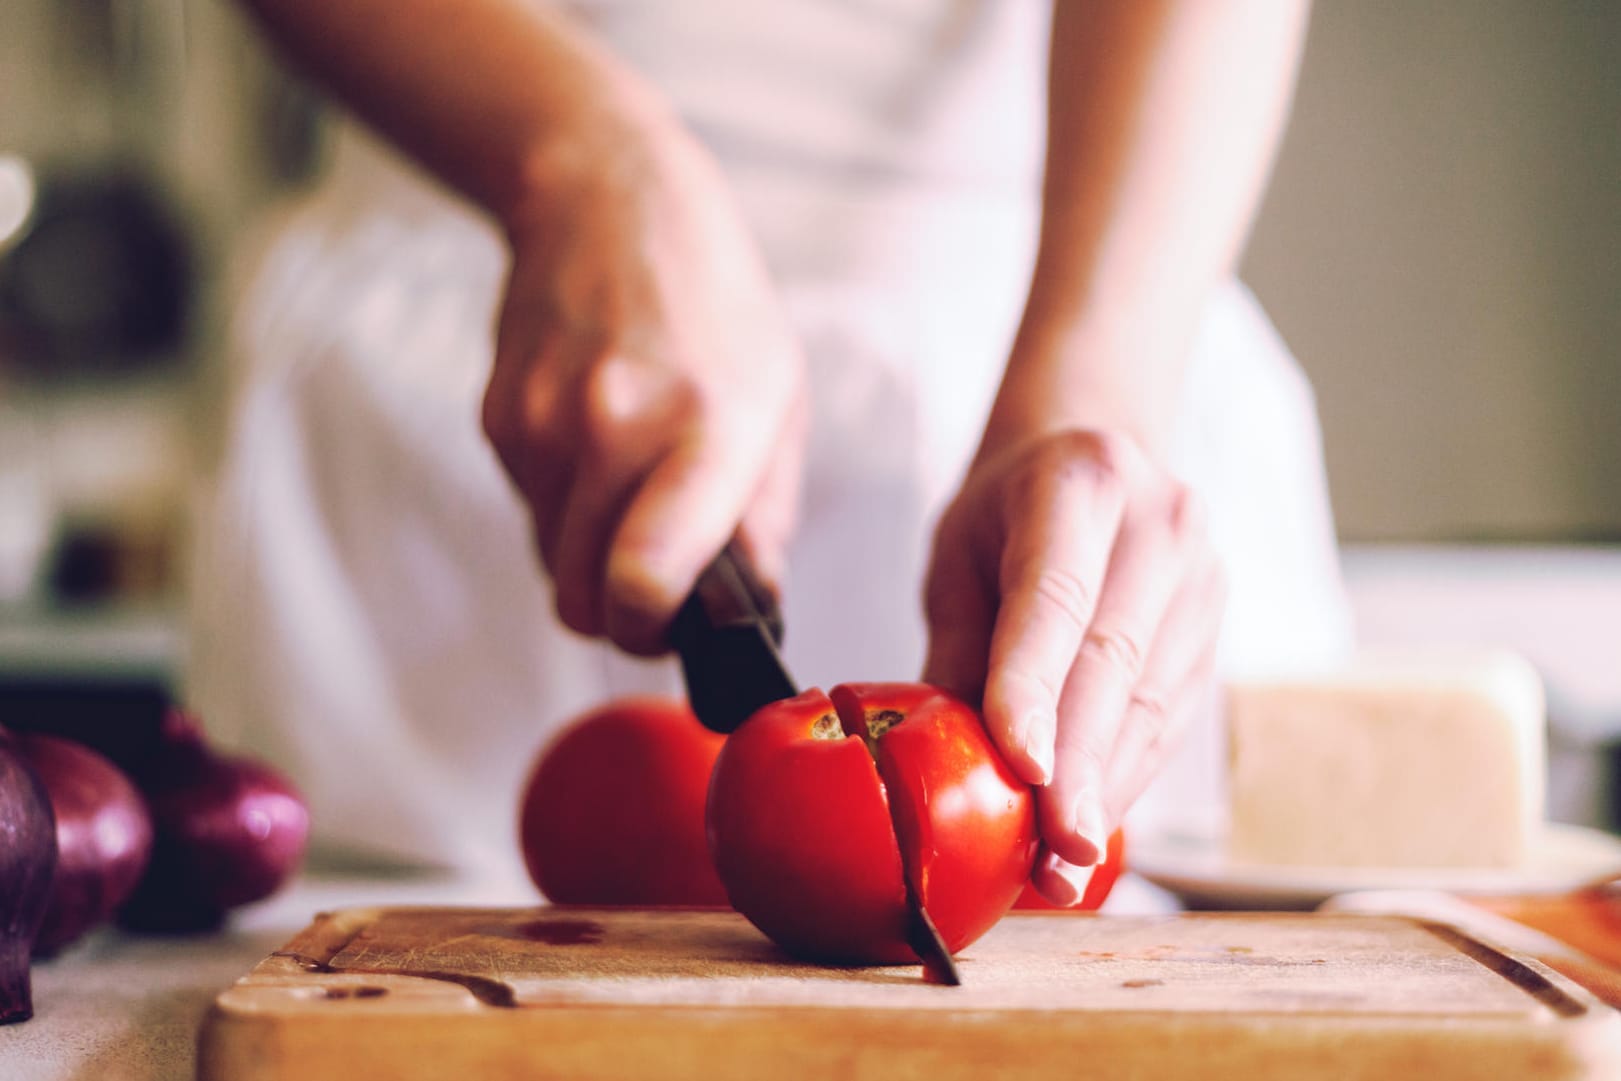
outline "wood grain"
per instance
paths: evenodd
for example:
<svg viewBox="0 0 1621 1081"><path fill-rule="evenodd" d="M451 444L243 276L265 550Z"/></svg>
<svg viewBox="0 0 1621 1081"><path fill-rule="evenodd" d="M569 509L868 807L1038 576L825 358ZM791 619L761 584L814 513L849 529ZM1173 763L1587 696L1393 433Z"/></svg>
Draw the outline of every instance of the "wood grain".
<svg viewBox="0 0 1621 1081"><path fill-rule="evenodd" d="M1446 926L1395 917L1291 914L1194 914L1170 917L1010 916L960 958L966 985L951 989L924 983L918 967L828 968L792 962L731 912L542 909L359 909L326 915L217 999L200 1036L201 1081L323 1081L328 1078L656 1078L687 1079L835 1077L852 1079L1045 1077L1273 1079L1321 1073L1339 1078L1593 1078L1621 1076L1621 1020L1570 980Z"/></svg>

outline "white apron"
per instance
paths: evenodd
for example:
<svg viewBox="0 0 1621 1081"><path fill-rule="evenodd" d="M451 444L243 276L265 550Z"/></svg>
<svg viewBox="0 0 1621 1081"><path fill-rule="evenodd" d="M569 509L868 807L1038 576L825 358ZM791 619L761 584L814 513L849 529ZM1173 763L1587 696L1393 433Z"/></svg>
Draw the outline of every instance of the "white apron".
<svg viewBox="0 0 1621 1081"><path fill-rule="evenodd" d="M342 134L329 180L277 220L247 275L234 326L230 435L199 517L188 696L218 737L266 755L293 773L311 801L317 833L328 842L441 864L524 888L516 838L517 797L531 758L558 723L616 693L680 689L674 662L633 661L556 623L522 510L477 424L506 252L490 226L352 129ZM1037 228L1047 4L996 0L870 0L866 3L600 0L582 13L614 50L664 90L721 163L761 243L809 360L814 413L802 518L784 591L788 660L803 685L916 677L925 650L919 596L931 527L971 455L1021 309ZM1325 658L1349 640L1310 388L1251 297L1235 283L1211 303L1191 363L1172 467L1204 494L1233 586L1221 652L1223 671ZM1203 732L1158 791L1213 797L1215 736Z"/></svg>

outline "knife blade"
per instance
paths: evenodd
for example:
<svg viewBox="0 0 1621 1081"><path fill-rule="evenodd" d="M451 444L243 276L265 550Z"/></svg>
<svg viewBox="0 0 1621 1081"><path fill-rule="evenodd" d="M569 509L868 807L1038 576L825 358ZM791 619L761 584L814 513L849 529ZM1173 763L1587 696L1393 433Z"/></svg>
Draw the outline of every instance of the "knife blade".
<svg viewBox="0 0 1621 1081"><path fill-rule="evenodd" d="M960 986L962 982L960 971L936 926L921 903L920 894L910 872L903 870L908 916L907 943L922 961L927 982L948 986Z"/></svg>
<svg viewBox="0 0 1621 1081"><path fill-rule="evenodd" d="M743 549L733 540L707 565L672 623L668 638L679 655L691 706L702 724L715 731L729 735L762 706L800 693L779 651L784 630L780 609L772 591L765 587ZM907 916L907 942L922 961L929 981L950 986L961 985L961 975L940 934L921 903L920 892L909 871L903 870Z"/></svg>

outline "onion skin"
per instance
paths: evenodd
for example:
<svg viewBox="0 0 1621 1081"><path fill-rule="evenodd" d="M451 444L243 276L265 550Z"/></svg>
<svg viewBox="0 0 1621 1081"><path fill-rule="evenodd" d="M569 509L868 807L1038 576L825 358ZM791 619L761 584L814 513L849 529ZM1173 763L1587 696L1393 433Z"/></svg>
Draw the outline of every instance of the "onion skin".
<svg viewBox="0 0 1621 1081"><path fill-rule="evenodd" d="M199 727L178 710L165 719L161 748L137 779L151 813L155 840L147 871L116 918L123 927L139 931L177 933L209 930L222 926L229 909L270 896L290 878L302 862L310 832L306 804L285 777L269 767L248 759L219 755L206 745Z"/></svg>
<svg viewBox="0 0 1621 1081"><path fill-rule="evenodd" d="M56 863L56 828L47 790L16 744L14 737L0 728L0 1024L24 1021L33 1015L29 964L32 942L45 913Z"/></svg>
<svg viewBox="0 0 1621 1081"><path fill-rule="evenodd" d="M130 896L146 868L152 850L153 832L146 805L132 783L102 755L70 740L34 733L17 734L16 743L47 789L56 822L57 863L45 916L33 943L35 958L49 957L105 921Z"/></svg>

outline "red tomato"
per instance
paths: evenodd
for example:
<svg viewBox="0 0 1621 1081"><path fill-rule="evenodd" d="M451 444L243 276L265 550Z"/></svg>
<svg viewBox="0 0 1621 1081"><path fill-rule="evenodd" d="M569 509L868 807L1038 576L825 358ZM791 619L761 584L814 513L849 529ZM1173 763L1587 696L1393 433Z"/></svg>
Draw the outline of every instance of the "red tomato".
<svg viewBox="0 0 1621 1081"><path fill-rule="evenodd" d="M711 864L704 833L704 805L709 776L724 737L704 729L683 701L655 698L627 698L610 703L572 722L540 754L525 787L520 818L521 846L529 874L544 895L554 903L603 905L726 906L726 894Z"/></svg>
<svg viewBox="0 0 1621 1081"><path fill-rule="evenodd" d="M904 963L918 960L906 942L904 860L925 908L953 953L986 932L1012 905L1031 872L1038 844L1032 792L1005 766L972 707L939 689L919 684L841 684L828 695L817 689L762 708L729 738L716 763L707 810L709 840L717 869L734 907L788 952L810 959L851 963Z"/></svg>
<svg viewBox="0 0 1621 1081"><path fill-rule="evenodd" d="M1071 908L1060 908L1049 903L1030 885L1026 885L1014 907L1018 910L1081 911L1094 911L1100 908L1109 895L1124 867L1124 840L1122 831L1116 830L1108 839L1103 860L1096 866L1079 903Z"/></svg>

